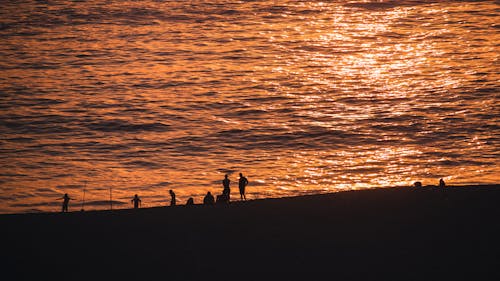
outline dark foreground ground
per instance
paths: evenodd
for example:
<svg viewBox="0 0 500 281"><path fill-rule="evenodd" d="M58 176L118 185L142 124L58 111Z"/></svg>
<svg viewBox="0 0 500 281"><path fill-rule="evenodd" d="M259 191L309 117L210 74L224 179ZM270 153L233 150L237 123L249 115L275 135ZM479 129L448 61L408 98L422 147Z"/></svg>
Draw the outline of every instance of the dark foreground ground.
<svg viewBox="0 0 500 281"><path fill-rule="evenodd" d="M480 186L447 187L443 190L431 189L392 188L278 199L257 200L225 207L183 206L133 210L40 214L0 215L2 238L1 280L500 280L500 185Z"/></svg>

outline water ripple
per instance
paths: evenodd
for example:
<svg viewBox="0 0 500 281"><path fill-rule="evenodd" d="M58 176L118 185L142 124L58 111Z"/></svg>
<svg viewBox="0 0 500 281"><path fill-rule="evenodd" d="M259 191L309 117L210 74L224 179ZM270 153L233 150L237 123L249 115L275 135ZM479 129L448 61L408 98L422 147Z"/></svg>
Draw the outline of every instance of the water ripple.
<svg viewBox="0 0 500 281"><path fill-rule="evenodd" d="M4 3L0 12L0 166L1 212L59 210L59 197L67 191L79 203L85 187L90 209L106 208L109 189L113 188L116 207L127 207L132 194L141 193L147 206L163 205L169 189L175 189L180 201L211 191L218 194L223 174L228 173L234 183L240 171L250 178L249 197L254 198L292 195L391 185L408 185L417 179L431 185L441 176L451 183L499 183L499 56L498 1L279 1L125 1L104 4L100 1L72 1L50 2L26 0Z"/></svg>

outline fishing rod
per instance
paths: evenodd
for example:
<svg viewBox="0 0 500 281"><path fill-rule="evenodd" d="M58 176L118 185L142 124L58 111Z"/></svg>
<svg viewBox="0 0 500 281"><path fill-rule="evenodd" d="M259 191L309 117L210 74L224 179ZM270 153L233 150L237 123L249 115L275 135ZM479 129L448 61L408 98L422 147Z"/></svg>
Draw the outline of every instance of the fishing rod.
<svg viewBox="0 0 500 281"><path fill-rule="evenodd" d="M112 188L110 185L110 210L114 209L113 208L112 197Z"/></svg>
<svg viewBox="0 0 500 281"><path fill-rule="evenodd" d="M85 181L83 191L83 198L82 202L81 211L84 211L85 199L86 189L87 181Z"/></svg>

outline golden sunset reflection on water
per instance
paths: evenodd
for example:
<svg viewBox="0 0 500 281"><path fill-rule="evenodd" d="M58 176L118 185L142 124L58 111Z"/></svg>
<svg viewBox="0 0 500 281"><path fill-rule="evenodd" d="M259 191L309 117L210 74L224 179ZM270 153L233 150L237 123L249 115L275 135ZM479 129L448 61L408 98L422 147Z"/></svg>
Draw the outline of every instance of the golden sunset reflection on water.
<svg viewBox="0 0 500 281"><path fill-rule="evenodd" d="M79 209L85 187L87 209L109 209L109 191L113 192L114 208L128 208L133 194L142 196L144 206L162 206L169 202L168 190L174 189L181 205L192 195L199 204L207 190L219 195L224 174L230 174L233 195L236 199L238 173L243 172L250 180L248 191L251 199L391 186L407 186L418 180L426 184L436 184L441 177L451 184L498 183L500 179L498 155L500 110L498 106L500 37L498 30L498 4L493 1L466 2L406 1L331 1L327 2L267 1L238 2L214 1L199 3L143 1L127 1L107 5L94 1L54 4L27 2L23 4L6 4L0 15L2 45L0 49L1 163L0 187L3 201L0 212L57 211L63 193L73 196L73 210Z"/></svg>

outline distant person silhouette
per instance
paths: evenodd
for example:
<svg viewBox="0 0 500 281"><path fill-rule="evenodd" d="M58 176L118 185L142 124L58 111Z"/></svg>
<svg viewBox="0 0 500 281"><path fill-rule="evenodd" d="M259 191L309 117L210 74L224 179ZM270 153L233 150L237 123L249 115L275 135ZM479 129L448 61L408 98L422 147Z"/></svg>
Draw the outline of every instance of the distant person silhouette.
<svg viewBox="0 0 500 281"><path fill-rule="evenodd" d="M239 179L239 185L240 199L242 200L246 200L245 189L248 184L248 181L246 177L244 177L242 173L239 173L240 178Z"/></svg>
<svg viewBox="0 0 500 281"><path fill-rule="evenodd" d="M439 186L440 188L444 188L446 184L445 183L443 179L441 178L439 181Z"/></svg>
<svg viewBox="0 0 500 281"><path fill-rule="evenodd" d="M176 196L174 192L172 191L174 190L171 190L169 191L171 198L170 206L175 206L176 204Z"/></svg>
<svg viewBox="0 0 500 281"><path fill-rule="evenodd" d="M62 210L62 212L68 212L68 208L69 202L71 199L66 192L63 197L60 199L63 199Z"/></svg>
<svg viewBox="0 0 500 281"><path fill-rule="evenodd" d="M186 205L194 205L194 199L191 197L187 200Z"/></svg>
<svg viewBox="0 0 500 281"><path fill-rule="evenodd" d="M203 203L206 205L214 205L215 203L215 201L213 195L209 192L208 191L204 198Z"/></svg>
<svg viewBox="0 0 500 281"><path fill-rule="evenodd" d="M139 208L141 204L141 199L137 196L139 195L135 194L134 198L130 201L133 202L134 206L134 210L135 209Z"/></svg>
<svg viewBox="0 0 500 281"><path fill-rule="evenodd" d="M223 194L226 200L228 204L230 200L230 181L227 174L226 173L224 180L222 180L223 188L223 190L222 194Z"/></svg>

